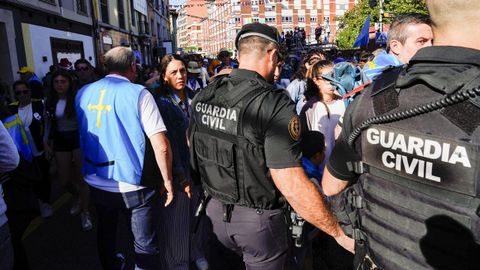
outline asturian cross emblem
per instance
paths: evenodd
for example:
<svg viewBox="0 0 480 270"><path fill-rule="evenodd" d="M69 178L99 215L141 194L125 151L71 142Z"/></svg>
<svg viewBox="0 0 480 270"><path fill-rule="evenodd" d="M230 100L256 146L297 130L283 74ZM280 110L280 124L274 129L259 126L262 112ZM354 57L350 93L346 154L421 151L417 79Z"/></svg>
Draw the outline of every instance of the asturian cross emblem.
<svg viewBox="0 0 480 270"><path fill-rule="evenodd" d="M101 124L101 115L102 111L106 110L106 111L110 112L112 108L111 105L103 105L103 101L106 90L100 90L101 94L100 96L99 103L95 105L91 104L88 105L88 110L97 110L97 120L96 124L97 128L100 128Z"/></svg>

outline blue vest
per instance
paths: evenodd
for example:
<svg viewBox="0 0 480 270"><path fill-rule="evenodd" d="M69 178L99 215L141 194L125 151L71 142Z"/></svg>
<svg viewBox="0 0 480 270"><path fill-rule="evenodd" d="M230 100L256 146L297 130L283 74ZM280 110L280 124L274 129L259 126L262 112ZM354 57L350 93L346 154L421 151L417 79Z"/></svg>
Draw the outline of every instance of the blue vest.
<svg viewBox="0 0 480 270"><path fill-rule="evenodd" d="M30 145L22 123L20 118L18 114L14 114L4 119L3 123L8 132L12 138L18 150L23 158L31 163L33 157L32 150Z"/></svg>
<svg viewBox="0 0 480 270"><path fill-rule="evenodd" d="M145 86L133 84L128 81L113 77L108 77L83 87L77 94L75 102L79 126L81 150L84 157L82 171L86 174L91 174L121 182L137 185L141 182L145 153L145 135L142 128L138 108L138 104L141 92Z"/></svg>

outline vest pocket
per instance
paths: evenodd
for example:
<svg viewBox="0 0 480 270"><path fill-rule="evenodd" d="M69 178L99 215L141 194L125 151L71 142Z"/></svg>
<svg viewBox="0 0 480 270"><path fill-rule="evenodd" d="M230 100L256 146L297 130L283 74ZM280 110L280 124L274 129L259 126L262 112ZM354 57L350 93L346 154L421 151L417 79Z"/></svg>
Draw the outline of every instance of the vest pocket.
<svg viewBox="0 0 480 270"><path fill-rule="evenodd" d="M239 202L239 194L236 170L235 161L235 146L232 142L211 136L211 135L198 132L195 135L195 142L194 147L198 162L198 169L202 178L202 182L207 191L214 197L224 202L231 203Z"/></svg>

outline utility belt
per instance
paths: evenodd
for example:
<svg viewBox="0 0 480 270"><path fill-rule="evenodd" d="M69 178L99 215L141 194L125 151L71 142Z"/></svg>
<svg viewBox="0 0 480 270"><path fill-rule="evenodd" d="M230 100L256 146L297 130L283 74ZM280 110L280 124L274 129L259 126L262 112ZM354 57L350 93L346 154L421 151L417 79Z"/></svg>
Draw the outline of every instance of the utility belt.
<svg viewBox="0 0 480 270"><path fill-rule="evenodd" d="M240 211L244 213L248 211L249 212L254 213L258 215L262 215L265 213L269 213L273 211L277 211L280 209L284 212L285 220L286 224L290 224L287 219L287 215L286 208L284 207L273 209L250 208L246 206L225 203L217 199L213 198L213 201L217 204L221 204L223 211L223 222L230 223L234 214L234 211ZM196 208L195 214L194 233L198 228L198 223L202 216L206 214L207 205L211 202L212 198L206 191L200 194L200 198Z"/></svg>

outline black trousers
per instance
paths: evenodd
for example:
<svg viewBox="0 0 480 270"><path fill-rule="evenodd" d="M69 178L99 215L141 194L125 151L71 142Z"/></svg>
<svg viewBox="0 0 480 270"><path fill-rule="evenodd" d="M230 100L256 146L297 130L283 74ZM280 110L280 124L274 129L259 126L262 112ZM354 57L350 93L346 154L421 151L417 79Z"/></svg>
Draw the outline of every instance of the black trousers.
<svg viewBox="0 0 480 270"><path fill-rule="evenodd" d="M234 206L231 216L230 222L223 222L223 215L224 212L222 203L212 198L207 207L207 214L211 220L214 233L223 247L243 257L246 269L279 270L286 269L289 261L289 237L288 228L283 209L269 210L256 209L238 206ZM213 266L222 264L214 261L227 258L224 256L214 256L211 258ZM230 261L229 269L233 269Z"/></svg>

